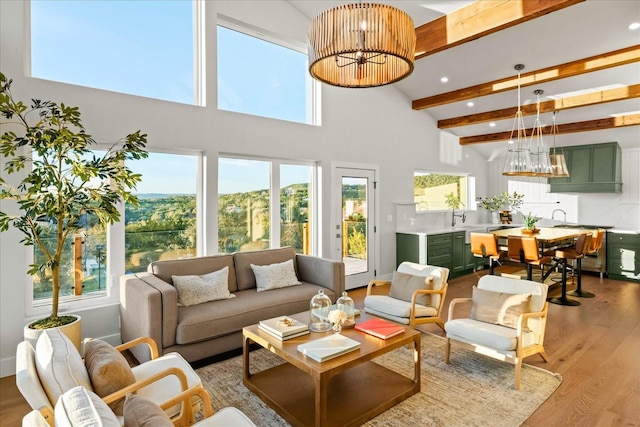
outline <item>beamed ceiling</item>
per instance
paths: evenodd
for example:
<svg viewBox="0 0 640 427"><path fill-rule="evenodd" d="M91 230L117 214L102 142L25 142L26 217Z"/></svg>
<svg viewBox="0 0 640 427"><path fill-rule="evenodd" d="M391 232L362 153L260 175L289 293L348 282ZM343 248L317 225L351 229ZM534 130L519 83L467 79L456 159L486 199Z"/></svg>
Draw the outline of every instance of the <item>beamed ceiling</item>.
<svg viewBox="0 0 640 427"><path fill-rule="evenodd" d="M627 28L632 22L640 22L640 0L504 0L456 1L406 0L401 1L379 1L402 9L414 18L417 37L415 71L407 78L393 85L408 98L408 114L412 109L428 112L436 121L439 128L458 136L461 145L472 145L489 159L502 155L510 135L517 106L517 71L513 68L518 63L526 65L520 78L522 113L530 135L536 112L534 89L541 89L541 119L544 133L548 132L556 110L559 134L557 145L566 145L618 141L623 148L640 147L640 29L633 31ZM309 19L324 10L348 2L326 1L289 1ZM446 84L439 80L444 76L449 77Z"/></svg>

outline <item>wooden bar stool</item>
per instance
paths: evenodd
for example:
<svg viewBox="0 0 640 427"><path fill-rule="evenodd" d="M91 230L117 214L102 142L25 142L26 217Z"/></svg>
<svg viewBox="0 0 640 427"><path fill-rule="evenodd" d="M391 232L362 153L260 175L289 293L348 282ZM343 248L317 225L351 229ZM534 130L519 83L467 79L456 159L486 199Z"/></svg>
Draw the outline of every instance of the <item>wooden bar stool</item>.
<svg viewBox="0 0 640 427"><path fill-rule="evenodd" d="M537 265L541 270L541 277L544 277L544 265L549 263L553 260L551 256L540 256L539 248L537 239L534 237L509 236L507 241L508 251L508 256L511 261L526 264L527 272L527 280L532 280L532 267Z"/></svg>
<svg viewBox="0 0 640 427"><path fill-rule="evenodd" d="M471 246L471 251L474 256L484 258L489 261L490 270L490 274L494 275L494 262L498 262L504 256L504 252L499 250L498 245L497 236L492 233L484 233L470 232Z"/></svg>
<svg viewBox="0 0 640 427"><path fill-rule="evenodd" d="M595 236L592 236L591 243L586 251L586 255L592 254L596 254L601 248L604 240L604 236L606 231L603 229L598 229ZM591 298L595 297L595 294L582 290L580 277L579 276L576 290L567 293L567 295L585 298ZM601 271L600 275L601 279L603 274Z"/></svg>
<svg viewBox="0 0 640 427"><path fill-rule="evenodd" d="M550 298L548 302L561 305L576 306L580 305L580 302L567 298L566 286L567 284L567 266L568 260L576 260L577 288L577 292L584 294L581 289L581 262L591 243L592 235L590 234L581 234L577 239L575 245L565 248L558 249L554 251L554 256L558 261L562 263L562 293L561 297Z"/></svg>

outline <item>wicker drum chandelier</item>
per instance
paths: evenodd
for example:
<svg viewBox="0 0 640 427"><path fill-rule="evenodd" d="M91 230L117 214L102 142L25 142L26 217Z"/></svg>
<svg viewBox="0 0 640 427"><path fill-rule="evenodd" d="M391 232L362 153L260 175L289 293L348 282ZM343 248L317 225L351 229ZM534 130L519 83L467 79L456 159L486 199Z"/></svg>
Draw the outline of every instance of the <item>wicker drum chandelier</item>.
<svg viewBox="0 0 640 427"><path fill-rule="evenodd" d="M384 85L398 81L410 75L414 68L414 59L416 39L413 19L403 11L388 5L372 3L360 3L339 6L322 12L311 21L308 33L309 55L309 71L312 77L328 84L341 87L364 88Z"/></svg>

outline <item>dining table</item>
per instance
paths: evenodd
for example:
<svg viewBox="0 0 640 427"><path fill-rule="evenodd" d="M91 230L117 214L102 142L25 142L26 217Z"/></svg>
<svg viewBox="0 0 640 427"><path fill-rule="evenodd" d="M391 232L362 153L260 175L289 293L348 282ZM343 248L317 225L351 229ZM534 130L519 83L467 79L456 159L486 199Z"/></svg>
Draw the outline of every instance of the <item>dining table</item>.
<svg viewBox="0 0 640 427"><path fill-rule="evenodd" d="M544 254L551 250L559 249L573 245L578 237L582 234L592 233L597 230L592 230L576 228L552 227L541 227L533 233L521 227L515 227L491 231L497 237L499 247L506 250L508 237L536 237L540 249L540 253ZM562 286L562 296L557 298L550 298L549 301L561 305L579 305L578 301L569 300L566 295L566 269L563 273ZM559 265L558 261L554 260L555 264L542 276L541 281L544 282L555 268Z"/></svg>

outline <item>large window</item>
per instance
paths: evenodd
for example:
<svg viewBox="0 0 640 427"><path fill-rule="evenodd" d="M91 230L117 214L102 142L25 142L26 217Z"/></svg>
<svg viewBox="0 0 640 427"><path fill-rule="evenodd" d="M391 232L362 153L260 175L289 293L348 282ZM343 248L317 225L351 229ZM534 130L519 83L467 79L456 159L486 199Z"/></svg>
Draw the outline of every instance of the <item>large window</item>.
<svg viewBox="0 0 640 427"><path fill-rule="evenodd" d="M49 0L45 1L31 1L31 76L39 78L148 97L191 104L196 103L194 36L194 1L67 1Z"/></svg>
<svg viewBox="0 0 640 427"><path fill-rule="evenodd" d="M218 26L217 62L218 66L218 109L308 124L317 124L314 115L313 83L308 72L308 58L306 52L288 47L248 35L243 32L223 26Z"/></svg>
<svg viewBox="0 0 640 427"><path fill-rule="evenodd" d="M218 250L222 253L228 253L285 246L293 246L298 253L313 254L312 244L313 236L312 223L314 202L313 181L315 167L312 165L272 160L219 157L218 180Z"/></svg>
<svg viewBox="0 0 640 427"><path fill-rule="evenodd" d="M449 209L446 202L448 194L452 193L461 200L464 206L461 208L466 209L470 208L469 200L468 177L464 175L453 175L424 172L414 172L414 201L416 205L416 211L421 212L445 210Z"/></svg>
<svg viewBox="0 0 640 427"><path fill-rule="evenodd" d="M191 155L156 153L150 153L148 158L134 161L129 166L132 172L142 174L142 182L138 184L136 191L140 205L136 207L129 204L125 205L125 269L127 273L145 271L150 262L158 260L186 258L196 256L197 252L197 205L196 200L199 157Z"/></svg>

